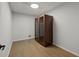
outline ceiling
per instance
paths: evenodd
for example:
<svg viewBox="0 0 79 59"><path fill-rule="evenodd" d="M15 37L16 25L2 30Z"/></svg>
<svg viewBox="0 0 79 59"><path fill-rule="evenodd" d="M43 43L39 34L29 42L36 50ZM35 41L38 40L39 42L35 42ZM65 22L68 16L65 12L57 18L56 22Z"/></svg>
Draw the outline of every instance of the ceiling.
<svg viewBox="0 0 79 59"><path fill-rule="evenodd" d="M12 11L12 12L16 12L20 13L34 16L38 16L47 12L54 9L55 8L63 3L64 2L9 2L10 7ZM39 5L39 8L38 9L34 9L30 7L30 4L32 4L35 3Z"/></svg>

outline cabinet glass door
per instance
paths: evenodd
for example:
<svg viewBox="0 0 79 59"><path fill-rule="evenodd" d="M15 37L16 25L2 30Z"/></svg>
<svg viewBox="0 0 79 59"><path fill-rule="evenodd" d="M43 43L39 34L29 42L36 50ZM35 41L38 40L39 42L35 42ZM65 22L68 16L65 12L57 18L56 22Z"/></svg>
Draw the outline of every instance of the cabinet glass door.
<svg viewBox="0 0 79 59"><path fill-rule="evenodd" d="M39 37L39 21L37 17L35 20L35 37L38 41Z"/></svg>
<svg viewBox="0 0 79 59"><path fill-rule="evenodd" d="M43 17L40 17L39 22L39 40L42 41L43 41L44 33L44 28Z"/></svg>

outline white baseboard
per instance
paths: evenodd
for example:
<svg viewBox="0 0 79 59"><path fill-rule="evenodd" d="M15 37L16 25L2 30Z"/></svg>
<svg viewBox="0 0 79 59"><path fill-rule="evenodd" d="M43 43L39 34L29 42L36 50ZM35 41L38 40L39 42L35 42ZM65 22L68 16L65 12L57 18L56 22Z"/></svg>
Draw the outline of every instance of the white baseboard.
<svg viewBox="0 0 79 59"><path fill-rule="evenodd" d="M34 39L36 37L30 37L32 38L27 38L19 39L13 40L13 42L25 40Z"/></svg>
<svg viewBox="0 0 79 59"><path fill-rule="evenodd" d="M61 46L55 43L52 43L55 45L60 48L62 48L62 49L71 53L79 57L79 54L72 51Z"/></svg>

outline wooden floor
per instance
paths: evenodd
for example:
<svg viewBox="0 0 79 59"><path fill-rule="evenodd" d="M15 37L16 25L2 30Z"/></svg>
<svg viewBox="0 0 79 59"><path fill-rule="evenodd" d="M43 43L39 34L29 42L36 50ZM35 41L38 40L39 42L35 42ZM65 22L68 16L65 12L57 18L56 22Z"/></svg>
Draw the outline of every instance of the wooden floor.
<svg viewBox="0 0 79 59"><path fill-rule="evenodd" d="M13 43L12 48L10 53L10 57L74 57L76 56L60 48L55 46L45 47L42 46L33 39L29 39L31 40L27 40L15 42Z"/></svg>

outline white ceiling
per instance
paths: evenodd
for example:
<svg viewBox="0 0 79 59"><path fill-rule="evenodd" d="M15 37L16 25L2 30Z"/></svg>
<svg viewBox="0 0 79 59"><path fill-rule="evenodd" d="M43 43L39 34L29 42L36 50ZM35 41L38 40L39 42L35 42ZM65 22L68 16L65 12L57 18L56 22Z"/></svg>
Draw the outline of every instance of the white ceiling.
<svg viewBox="0 0 79 59"><path fill-rule="evenodd" d="M10 7L12 11L12 12L16 12L29 15L38 16L47 12L54 9L55 8L63 3L64 2L10 2L9 5L10 3ZM30 3L31 4L34 3L35 3L39 5L39 8L37 9L33 9L30 7Z"/></svg>

